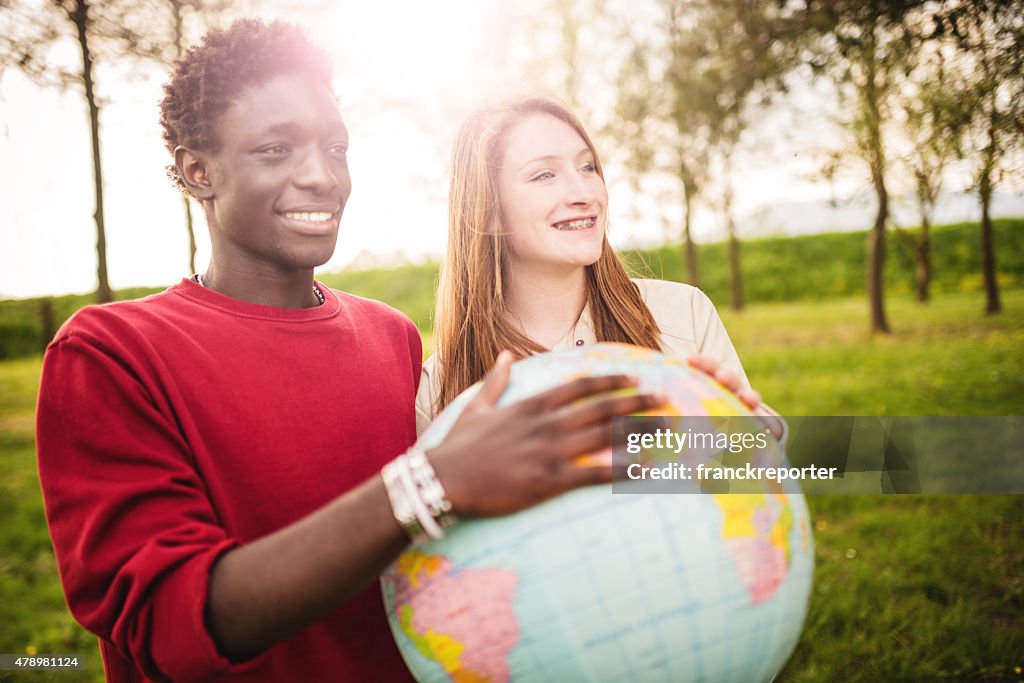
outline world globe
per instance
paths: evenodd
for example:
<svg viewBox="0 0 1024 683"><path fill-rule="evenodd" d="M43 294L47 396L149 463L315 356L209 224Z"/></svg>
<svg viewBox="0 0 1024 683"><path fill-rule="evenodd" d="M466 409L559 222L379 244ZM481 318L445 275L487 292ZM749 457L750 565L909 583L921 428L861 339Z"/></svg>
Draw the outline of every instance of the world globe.
<svg viewBox="0 0 1024 683"><path fill-rule="evenodd" d="M742 493L632 493L619 483L579 489L518 513L495 519L458 521L442 539L408 548L381 577L384 602L393 635L410 672L421 682L498 683L769 681L780 671L799 640L812 584L813 550L807 507L796 483L767 481L761 490ZM663 393L670 400L658 415L754 417L733 394L702 373L653 351L626 345L600 344L533 356L515 363L499 405L508 405L580 376L625 373L639 378L638 391ZM422 435L418 445L426 451L440 443L478 388L476 384L457 398ZM782 449L771 439L770 446L778 456Z"/></svg>

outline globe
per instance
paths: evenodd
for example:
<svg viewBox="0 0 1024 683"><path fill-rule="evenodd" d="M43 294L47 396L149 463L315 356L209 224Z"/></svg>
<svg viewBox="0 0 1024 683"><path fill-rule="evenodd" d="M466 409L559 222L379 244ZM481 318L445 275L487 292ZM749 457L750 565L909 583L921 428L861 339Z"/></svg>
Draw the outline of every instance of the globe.
<svg viewBox="0 0 1024 683"><path fill-rule="evenodd" d="M763 490L746 493L674 494L621 492L619 483L576 490L524 511L499 519L457 521L443 539L408 548L381 577L383 596L392 633L407 665L419 682L590 682L769 681L779 672L799 640L812 583L813 551L807 508L796 484L766 483ZM639 377L639 391L662 391L670 401L658 414L752 416L736 397L702 373L651 350L624 345L602 344L537 355L515 363L500 405L513 403L579 376L627 373ZM418 445L427 450L438 445L480 385L461 394L422 435Z"/></svg>

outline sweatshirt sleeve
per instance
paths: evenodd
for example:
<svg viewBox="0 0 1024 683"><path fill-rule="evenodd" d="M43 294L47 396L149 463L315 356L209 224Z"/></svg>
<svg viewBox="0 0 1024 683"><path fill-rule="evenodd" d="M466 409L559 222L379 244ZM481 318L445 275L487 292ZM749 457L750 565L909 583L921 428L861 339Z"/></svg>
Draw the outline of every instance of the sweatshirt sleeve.
<svg viewBox="0 0 1024 683"><path fill-rule="evenodd" d="M66 333L51 344L45 357L37 410L38 465L48 523L69 608L78 621L109 644L153 680L199 681L221 673L241 672L257 665L262 656L236 666L219 654L205 623L210 570L220 556L239 544L220 526L170 406L157 390L148 387L128 361L103 344L82 334Z"/></svg>

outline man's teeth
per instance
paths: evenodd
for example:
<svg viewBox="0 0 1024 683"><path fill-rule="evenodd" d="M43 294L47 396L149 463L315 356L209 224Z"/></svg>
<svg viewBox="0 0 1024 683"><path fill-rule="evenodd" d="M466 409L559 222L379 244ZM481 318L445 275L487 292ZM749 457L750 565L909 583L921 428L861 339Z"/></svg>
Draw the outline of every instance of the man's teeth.
<svg viewBox="0 0 1024 683"><path fill-rule="evenodd" d="M295 220L316 223L326 222L332 219L333 214L329 212L285 212L285 217Z"/></svg>
<svg viewBox="0 0 1024 683"><path fill-rule="evenodd" d="M591 217L591 218L580 219L566 222L558 223L553 226L559 230L577 230L591 228L595 222L595 218Z"/></svg>

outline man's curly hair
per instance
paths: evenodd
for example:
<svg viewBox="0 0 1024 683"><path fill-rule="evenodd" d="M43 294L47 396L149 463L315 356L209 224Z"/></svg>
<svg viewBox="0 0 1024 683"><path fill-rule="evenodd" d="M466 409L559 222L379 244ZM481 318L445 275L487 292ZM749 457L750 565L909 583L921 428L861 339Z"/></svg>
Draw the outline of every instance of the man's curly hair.
<svg viewBox="0 0 1024 683"><path fill-rule="evenodd" d="M178 146L207 151L216 151L219 145L215 130L218 120L242 92L283 73L297 73L308 77L314 82L332 89L332 66L327 53L311 42L301 28L279 21L265 23L254 18L236 21L227 29L210 31L198 45L193 46L176 62L169 81L163 87L164 96L160 106L160 118L165 146L172 155ZM172 163L167 169L168 175L177 188L183 192L188 192L176 166Z"/></svg>

